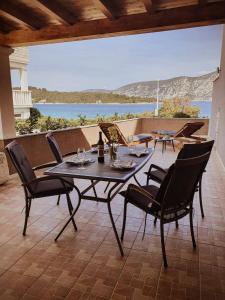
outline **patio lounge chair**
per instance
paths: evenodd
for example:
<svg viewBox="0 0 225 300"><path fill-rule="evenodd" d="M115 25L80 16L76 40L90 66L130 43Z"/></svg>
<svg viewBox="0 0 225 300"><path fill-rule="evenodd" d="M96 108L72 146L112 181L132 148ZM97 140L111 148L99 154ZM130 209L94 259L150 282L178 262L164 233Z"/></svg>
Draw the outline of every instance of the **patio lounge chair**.
<svg viewBox="0 0 225 300"><path fill-rule="evenodd" d="M132 136L132 140L130 141L127 140L117 125L118 124L107 122L102 122L98 124L100 128L106 137L109 142L110 140L109 128L115 127L114 128L116 129L118 137L118 143L125 146L140 144L145 143L146 147L148 147L148 143L152 140L152 136L149 134L140 134Z"/></svg>
<svg viewBox="0 0 225 300"><path fill-rule="evenodd" d="M69 184L67 178L65 182L62 178L52 176L48 176L36 177L34 170L37 170L37 168L32 168L30 163L22 146L15 141L13 141L6 146L7 152L21 180L24 189L25 199L25 219L23 231L23 235L26 235L27 224L29 216L32 200L35 198L40 198L59 195L65 194L66 196L68 208L71 217L73 209L69 193L73 191L73 185ZM75 231L77 228L74 219L72 220ZM46 168L46 165L41 166Z"/></svg>
<svg viewBox="0 0 225 300"><path fill-rule="evenodd" d="M121 192L121 195L125 198L124 203L124 209L123 224L121 238L123 241L126 222L127 204L130 203L146 212L145 225L146 225L147 214L149 214L160 220L160 229L162 252L164 263L164 267L168 267L166 255L164 237L164 224L176 221L188 215L190 219L190 227L193 246L195 249L196 245L194 234L193 223L193 199L196 188L209 157L210 153L205 154L194 158L182 159L177 159L175 163L170 167L160 187L153 185L151 185L140 187L131 183L126 191ZM144 237L145 230L142 236Z"/></svg>
<svg viewBox="0 0 225 300"><path fill-rule="evenodd" d="M211 153L213 147L214 141L215 140L211 140L211 141L195 144L184 144L177 157L177 159L185 159L202 155L208 152ZM147 176L147 185L149 185L149 181L152 180L160 184L161 184L166 176L168 169L164 169L157 165L153 164L151 164L149 169L148 172L144 172ZM204 217L204 213L202 199L202 180L203 172L200 177L198 186L197 187L197 191L199 191L199 197L201 213L202 217Z"/></svg>
<svg viewBox="0 0 225 300"><path fill-rule="evenodd" d="M173 150L175 151L174 140L178 141L182 144L186 142L199 142L204 141L207 139L201 137L195 136L193 136L194 133L204 126L204 122L194 122L190 123L191 122L184 124L184 126L179 130L177 132L169 130L160 130L152 131L152 133L156 135L154 139L154 149L156 146L157 142L161 142L162 144L162 154L166 149L166 144L168 143L172 145L173 146Z"/></svg>

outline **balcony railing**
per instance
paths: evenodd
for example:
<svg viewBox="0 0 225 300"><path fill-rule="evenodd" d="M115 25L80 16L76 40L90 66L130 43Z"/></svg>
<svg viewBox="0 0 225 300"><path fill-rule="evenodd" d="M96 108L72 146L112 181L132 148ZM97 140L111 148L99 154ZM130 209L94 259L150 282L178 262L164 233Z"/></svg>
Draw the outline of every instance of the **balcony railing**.
<svg viewBox="0 0 225 300"><path fill-rule="evenodd" d="M19 107L23 108L24 107L29 108L27 107L32 107L32 102L31 91L25 91L17 90L13 90L13 99L14 107L20 108Z"/></svg>

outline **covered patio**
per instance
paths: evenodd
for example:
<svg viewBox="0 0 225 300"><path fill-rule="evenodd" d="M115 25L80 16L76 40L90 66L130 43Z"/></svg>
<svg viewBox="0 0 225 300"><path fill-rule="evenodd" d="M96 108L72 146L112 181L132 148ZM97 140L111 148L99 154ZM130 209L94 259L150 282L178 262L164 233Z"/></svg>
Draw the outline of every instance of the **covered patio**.
<svg viewBox="0 0 225 300"><path fill-rule="evenodd" d="M128 217L125 238L123 243L125 258L121 258L114 235L105 203L95 203L91 201L83 201L76 217L78 232L75 233L71 224L55 244L54 239L68 217L66 201L62 200L59 206L56 205L57 197L38 199L33 202L26 238L22 236L24 217L21 211L24 205L24 196L17 176L0 189L0 208L1 214L0 221L1 225L0 252L1 259L0 299L138 299L225 299L225 198L225 173L217 156L213 153L204 178L204 199L205 219L201 217L197 192L195 198L195 207L194 224L197 248L193 250L190 233L189 220L180 221L178 230L173 223L165 228L166 245L169 267L165 269L162 262L159 223L154 227L152 218L148 218L146 233L143 241L144 213L133 206L128 206ZM122 225L123 209L123 200L122 196L117 196L112 203L113 216L120 235ZM161 166L167 166L174 161L177 154L169 150L163 158L159 147L151 159L151 163L157 163L161 160ZM143 185L146 179L141 172L138 177ZM84 181L77 185L85 185Z"/></svg>
<svg viewBox="0 0 225 300"><path fill-rule="evenodd" d="M145 216L143 212L133 206L129 205L125 239L123 243L124 257L120 256L105 204L84 200L76 216L77 233L70 224L57 243L53 240L68 218L68 213L65 199L61 199L60 206L56 206L57 197L42 198L33 201L26 237L22 235L24 196L20 181L8 157L11 178L0 189L0 299L8 300L19 299L35 300L40 299L141 299L225 299L225 165L224 145L225 117L225 33L224 30L221 64L218 78L214 84L212 117L209 124L205 119L204 133L209 126L209 137L215 140L215 147L203 178L203 196L205 219L201 216L197 192L194 201L194 226L197 248L193 250L190 232L189 221L186 217L179 222L179 229L173 223L165 226L165 238L169 267L165 269L162 261L159 223L154 226L153 217L148 217L145 237L142 241ZM76 1L18 0L14 1L8 0L0 3L0 145L1 152L9 142L15 139L23 145L33 166L52 161L53 157L47 149L46 142L43 134L34 134L16 138L9 60L9 56L13 51L12 47L27 46L58 42L75 41L87 39L153 32L225 23L225 1L189 0L176 1L170 0L156 0L108 1L104 0ZM96 140L97 129L92 126L56 132L63 152L73 152L75 147L90 147ZM143 133L147 127L150 131L166 123L170 130L178 130L183 120L165 121L158 119L160 125L154 125L154 121L146 118L121 122L120 127L130 134ZM169 149L163 156L158 147L149 162L138 174L138 179L143 185L147 181L143 173L151 162L166 168L173 163L178 153ZM118 194L112 202L112 211L116 226L120 235L123 213L123 198ZM74 206L77 202L77 195L73 191L72 200ZM80 180L75 183L84 188L87 182Z"/></svg>

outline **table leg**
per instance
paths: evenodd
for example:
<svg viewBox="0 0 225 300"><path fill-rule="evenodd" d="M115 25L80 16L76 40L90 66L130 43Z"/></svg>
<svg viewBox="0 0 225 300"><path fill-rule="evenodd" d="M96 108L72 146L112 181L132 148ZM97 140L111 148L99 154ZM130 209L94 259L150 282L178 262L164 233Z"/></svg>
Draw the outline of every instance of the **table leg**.
<svg viewBox="0 0 225 300"><path fill-rule="evenodd" d="M124 185L125 184L121 184L115 183L111 188L109 191L108 196L108 200L107 205L111 222L113 229L117 242L121 255L122 256L124 256L124 254L120 239L119 238L118 234L113 217L111 209L110 201L111 203L111 201L117 193L121 190ZM112 195L112 193L116 188L116 190Z"/></svg>
<svg viewBox="0 0 225 300"><path fill-rule="evenodd" d="M107 203L107 204L110 218L113 229L117 242L117 244L118 244L121 255L122 256L124 256L124 254L122 246L119 238L118 233L116 229L116 228L113 217L112 213L111 208L110 202Z"/></svg>

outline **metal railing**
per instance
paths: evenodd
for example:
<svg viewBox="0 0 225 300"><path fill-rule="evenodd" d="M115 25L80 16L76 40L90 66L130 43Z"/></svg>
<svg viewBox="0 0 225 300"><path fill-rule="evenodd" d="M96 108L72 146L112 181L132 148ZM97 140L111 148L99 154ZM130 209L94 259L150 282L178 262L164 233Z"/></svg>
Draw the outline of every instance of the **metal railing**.
<svg viewBox="0 0 225 300"><path fill-rule="evenodd" d="M13 90L13 99L14 107L32 107L32 102L31 91L25 91L17 90Z"/></svg>

